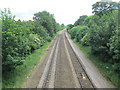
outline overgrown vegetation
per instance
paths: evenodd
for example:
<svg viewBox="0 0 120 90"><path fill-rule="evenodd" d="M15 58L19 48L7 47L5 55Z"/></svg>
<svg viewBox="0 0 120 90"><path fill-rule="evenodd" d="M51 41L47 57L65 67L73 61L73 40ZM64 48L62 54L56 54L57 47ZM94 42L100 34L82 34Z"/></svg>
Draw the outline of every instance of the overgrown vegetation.
<svg viewBox="0 0 120 90"><path fill-rule="evenodd" d="M13 87L13 85L11 86L9 86L9 82L5 82L8 81L10 80L8 79L12 78L7 76L12 75L11 73L16 71L17 68L21 67L21 64L23 67L25 62L30 62L28 61L30 60L25 58L36 50L39 49L41 49L46 44L44 43L50 42L53 38L58 30L60 30L60 26L55 20L53 15L46 11L39 12L34 14L33 21L31 20L27 21L15 20L15 16L13 15L12 14L9 9L6 9L2 11L1 9L0 13L0 17L2 20L2 70L3 82L3 86L5 83L5 87L7 84L7 87ZM25 68L24 66L23 70ZM14 78L14 75L13 76ZM13 83L14 85L14 82Z"/></svg>
<svg viewBox="0 0 120 90"><path fill-rule="evenodd" d="M24 59L24 63L23 64L18 66L13 70L9 72L8 73L7 71L5 76L3 76L2 84L2 88L19 88L23 86L21 85L23 85L25 80L29 77L35 68L38 63L40 63L40 61L42 57L47 49L49 44L51 43L49 42L48 42L44 43L44 44L41 48L34 51L34 53L32 53L29 55Z"/></svg>
<svg viewBox="0 0 120 90"><path fill-rule="evenodd" d="M96 2L93 6L93 11L94 15L90 16L85 16L87 15L80 16L80 18L76 21L74 25L68 25L68 32L71 36L71 38L76 40L80 45L81 46L82 44L82 47L89 47L90 54L95 56L99 58L100 62L98 61L100 67L101 64L103 68L104 66L104 69L108 68L106 76L113 82L113 84L120 88L120 3L112 2Z"/></svg>

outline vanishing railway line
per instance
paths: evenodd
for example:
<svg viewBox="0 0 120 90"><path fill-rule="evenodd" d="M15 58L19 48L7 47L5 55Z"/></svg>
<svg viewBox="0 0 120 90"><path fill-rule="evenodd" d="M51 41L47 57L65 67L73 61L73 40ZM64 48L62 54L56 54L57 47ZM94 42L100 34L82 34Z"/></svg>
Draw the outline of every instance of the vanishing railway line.
<svg viewBox="0 0 120 90"><path fill-rule="evenodd" d="M65 31L64 31L60 32L60 33L56 39L54 44L51 50L51 52L49 56L43 72L40 79L38 84L37 87L38 88L94 88L94 87L88 76L85 71L76 55L69 42L66 36Z"/></svg>

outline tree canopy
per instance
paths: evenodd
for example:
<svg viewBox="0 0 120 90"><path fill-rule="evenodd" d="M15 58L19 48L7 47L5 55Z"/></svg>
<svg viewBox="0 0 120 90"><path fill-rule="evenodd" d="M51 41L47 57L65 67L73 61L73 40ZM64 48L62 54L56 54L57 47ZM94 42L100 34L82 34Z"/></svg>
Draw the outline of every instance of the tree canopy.
<svg viewBox="0 0 120 90"><path fill-rule="evenodd" d="M115 10L119 9L118 8L118 4L119 3L115 2L110 1L112 2L102 1L100 2L96 2L95 5L94 3L92 8L93 10L92 14L93 13L97 15L102 15L107 12Z"/></svg>

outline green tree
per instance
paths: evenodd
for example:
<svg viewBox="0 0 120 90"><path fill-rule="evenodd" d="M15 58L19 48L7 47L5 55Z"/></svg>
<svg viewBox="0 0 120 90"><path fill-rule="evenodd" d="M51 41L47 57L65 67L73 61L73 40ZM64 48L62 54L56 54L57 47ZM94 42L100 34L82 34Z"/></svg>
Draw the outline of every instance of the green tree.
<svg viewBox="0 0 120 90"><path fill-rule="evenodd" d="M102 15L106 13L107 12L112 11L118 9L118 3L116 2L110 2L104 1L106 2L100 1L102 2L97 2L91 6L94 6L92 7L93 11L92 13L95 13L97 15Z"/></svg>
<svg viewBox="0 0 120 90"><path fill-rule="evenodd" d="M84 23L85 19L89 16L85 15L82 15L84 16L80 16L78 20L74 23L74 26L80 25L84 25Z"/></svg>
<svg viewBox="0 0 120 90"><path fill-rule="evenodd" d="M19 20L18 21L14 20L14 16L11 13L9 9L5 9L4 11L1 11L2 27L2 54L3 62L2 64L3 68L3 72L9 71L14 69L17 66L22 64L23 63L23 59L29 54L36 49L41 45L41 41L42 41L39 36L39 39L37 35L33 33L34 23L31 21L27 21L29 22L23 21L23 22ZM32 41L29 36L32 34L33 36L31 37L35 37L35 40ZM33 51L33 46L31 46L31 43L33 43L35 47ZM36 40L40 40L38 44L38 42L39 41L35 42L36 38L38 39Z"/></svg>
<svg viewBox="0 0 120 90"><path fill-rule="evenodd" d="M81 40L85 35L88 31L90 29L86 26L79 26L77 31L76 34L76 41L80 43L81 43Z"/></svg>
<svg viewBox="0 0 120 90"><path fill-rule="evenodd" d="M61 30L65 29L67 27L63 24L61 24Z"/></svg>
<svg viewBox="0 0 120 90"><path fill-rule="evenodd" d="M79 27L75 26L77 27L74 27L70 29L68 30L70 31L68 31L71 36L71 37L73 40L76 36L77 31Z"/></svg>
<svg viewBox="0 0 120 90"><path fill-rule="evenodd" d="M74 26L75 25L69 24L67 26L67 30L72 29Z"/></svg>
<svg viewBox="0 0 120 90"><path fill-rule="evenodd" d="M33 18L35 22L43 26L47 31L47 33L51 36L49 37L53 37L57 30L56 23L56 22L53 15L46 11L41 11L43 12L39 12L33 15L35 16Z"/></svg>

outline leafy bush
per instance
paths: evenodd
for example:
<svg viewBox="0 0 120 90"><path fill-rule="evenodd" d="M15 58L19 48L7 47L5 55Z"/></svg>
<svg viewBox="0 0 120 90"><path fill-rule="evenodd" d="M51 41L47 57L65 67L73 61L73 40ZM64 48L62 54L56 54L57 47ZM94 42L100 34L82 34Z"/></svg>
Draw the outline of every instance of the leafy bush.
<svg viewBox="0 0 120 90"><path fill-rule="evenodd" d="M75 27L71 28L68 32L70 33L72 39L74 39L76 36L77 31L79 27Z"/></svg>
<svg viewBox="0 0 120 90"><path fill-rule="evenodd" d="M77 42L81 43L81 39L82 39L89 29L87 26L79 26L76 34L76 38Z"/></svg>
<svg viewBox="0 0 120 90"><path fill-rule="evenodd" d="M110 41L108 45L110 50L110 54L114 57L111 58L113 58L115 63L116 63L120 62L119 60L120 58L120 46L119 48L120 44L120 30L116 30L113 35L110 39L109 41Z"/></svg>
<svg viewBox="0 0 120 90"><path fill-rule="evenodd" d="M9 9L5 9L4 11L0 11L0 16L2 20L2 54L3 63L2 61L3 70L3 74L6 74L4 73L12 70L13 72L15 68L20 65L23 64L24 61L23 60L26 56L43 46L46 41L51 41L51 40L54 35L58 30L59 28L59 24L57 23L56 22L53 16L53 15L46 11L40 12L35 14L34 17L34 21L28 20L30 21L24 21L18 20L17 22L14 18L16 17L12 15ZM41 18L41 20L39 19L37 18Z"/></svg>
<svg viewBox="0 0 120 90"><path fill-rule="evenodd" d="M81 40L81 44L84 45L89 46L89 40L90 36L89 32L85 34Z"/></svg>

